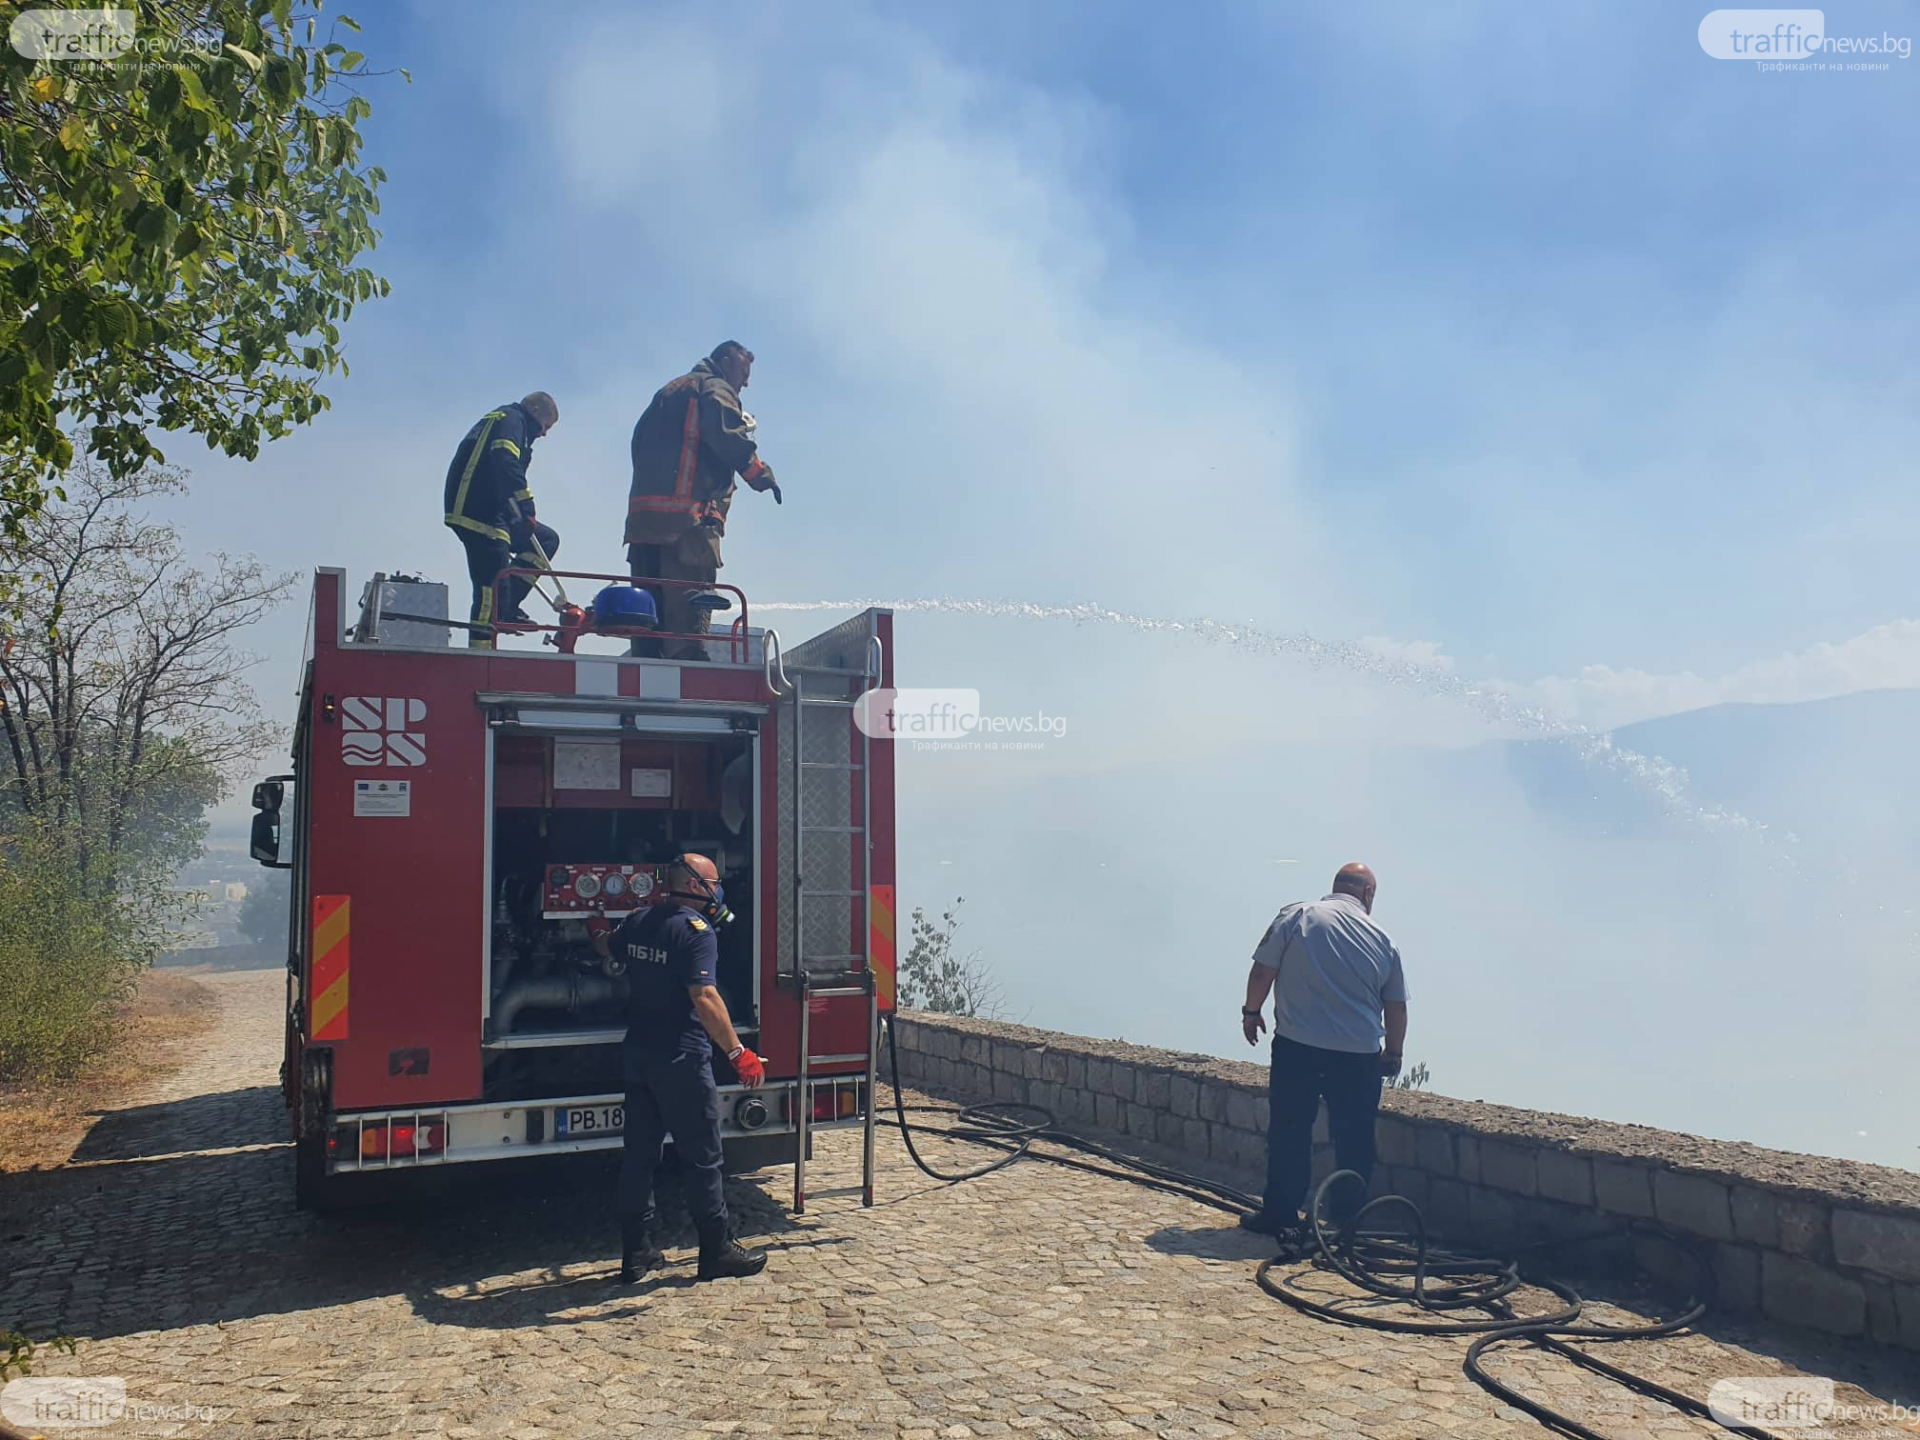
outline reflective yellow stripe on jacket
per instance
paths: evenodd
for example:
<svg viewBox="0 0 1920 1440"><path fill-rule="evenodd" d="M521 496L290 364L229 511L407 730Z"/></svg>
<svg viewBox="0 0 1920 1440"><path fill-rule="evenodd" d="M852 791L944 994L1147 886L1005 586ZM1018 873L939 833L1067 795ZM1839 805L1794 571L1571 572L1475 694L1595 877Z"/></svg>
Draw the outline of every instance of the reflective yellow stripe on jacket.
<svg viewBox="0 0 1920 1440"><path fill-rule="evenodd" d="M445 517L446 525L471 530L505 542L511 538L505 529L473 519L464 513L471 483L483 455L489 447L487 441L494 424L505 417L505 411L497 410L483 415L484 426L476 437L454 498L453 505ZM518 448L504 438L495 442L495 446L508 448L518 457Z"/></svg>

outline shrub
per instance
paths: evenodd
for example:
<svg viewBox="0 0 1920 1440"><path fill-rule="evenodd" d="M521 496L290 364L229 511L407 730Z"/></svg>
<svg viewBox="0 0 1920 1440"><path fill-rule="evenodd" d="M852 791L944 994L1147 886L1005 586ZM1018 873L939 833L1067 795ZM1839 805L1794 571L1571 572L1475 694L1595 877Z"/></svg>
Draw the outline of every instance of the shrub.
<svg viewBox="0 0 1920 1440"><path fill-rule="evenodd" d="M960 922L958 913L964 897L958 897L937 923L929 919L921 906L912 910L912 942L898 969L898 998L902 1006L949 1014L999 1019L1001 1012L1001 990L977 951L956 954L953 942Z"/></svg>
<svg viewBox="0 0 1920 1440"><path fill-rule="evenodd" d="M18 826L0 842L0 1079L38 1081L73 1076L112 1040L115 1007L156 952L163 933L160 896L108 891L105 899L80 882L84 853L73 835L38 826Z"/></svg>

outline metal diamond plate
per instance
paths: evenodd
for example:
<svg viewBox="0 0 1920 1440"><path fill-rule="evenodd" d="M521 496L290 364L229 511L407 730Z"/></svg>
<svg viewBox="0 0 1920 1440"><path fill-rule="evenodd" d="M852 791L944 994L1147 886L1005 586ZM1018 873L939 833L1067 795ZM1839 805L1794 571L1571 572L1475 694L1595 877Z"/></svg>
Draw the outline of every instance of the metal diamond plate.
<svg viewBox="0 0 1920 1440"><path fill-rule="evenodd" d="M873 632L873 611L866 611L794 647L788 658L791 663L813 666L824 666L859 671L866 667L869 637Z"/></svg>

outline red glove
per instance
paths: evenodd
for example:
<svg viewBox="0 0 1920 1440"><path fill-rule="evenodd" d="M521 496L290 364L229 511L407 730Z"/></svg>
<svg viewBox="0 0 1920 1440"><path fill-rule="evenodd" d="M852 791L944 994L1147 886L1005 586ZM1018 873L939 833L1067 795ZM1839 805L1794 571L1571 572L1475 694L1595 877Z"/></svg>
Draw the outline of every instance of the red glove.
<svg viewBox="0 0 1920 1440"><path fill-rule="evenodd" d="M604 937L610 934L613 927L603 913L597 911L590 914L586 920L586 929L590 939L596 939Z"/></svg>
<svg viewBox="0 0 1920 1440"><path fill-rule="evenodd" d="M729 1058L741 1083L749 1088L758 1088L765 1083L765 1067L760 1057L753 1051L743 1046L738 1053Z"/></svg>

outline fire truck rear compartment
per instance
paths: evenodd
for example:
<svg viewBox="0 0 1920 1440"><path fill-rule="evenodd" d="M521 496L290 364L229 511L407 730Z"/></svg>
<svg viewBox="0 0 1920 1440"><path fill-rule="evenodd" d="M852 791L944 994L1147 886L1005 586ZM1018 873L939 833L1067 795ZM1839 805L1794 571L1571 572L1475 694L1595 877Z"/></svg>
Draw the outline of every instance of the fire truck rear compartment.
<svg viewBox="0 0 1920 1440"><path fill-rule="evenodd" d="M588 943L584 917L598 909L614 920L647 905L664 886L666 864L685 850L709 856L718 868L733 918L717 928L720 950L719 985L738 1029L751 1045L757 1030L755 889L756 831L752 810L755 732L723 731L684 736L497 734L493 749L489 934L484 1098L520 1100L620 1091L619 1041L626 1024L627 984L619 958L603 962ZM716 1056L721 1083L734 1079Z"/></svg>

